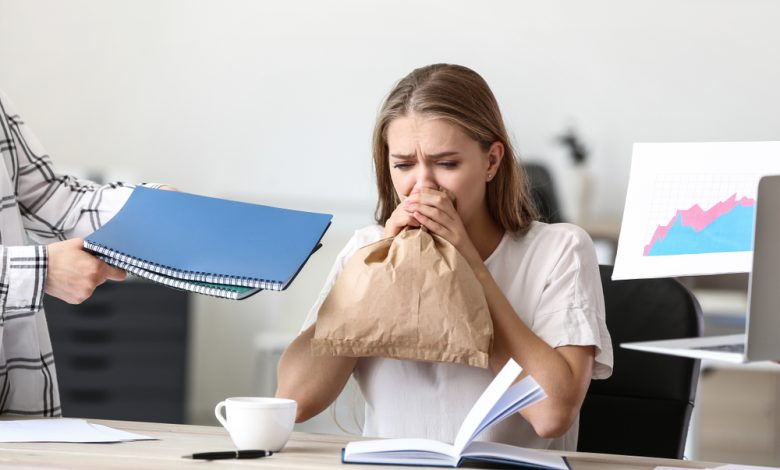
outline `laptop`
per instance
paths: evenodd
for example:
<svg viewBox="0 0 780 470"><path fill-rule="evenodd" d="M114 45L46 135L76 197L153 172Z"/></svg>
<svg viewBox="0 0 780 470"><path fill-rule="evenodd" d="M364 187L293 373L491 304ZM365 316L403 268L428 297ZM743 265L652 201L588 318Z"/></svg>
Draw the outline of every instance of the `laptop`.
<svg viewBox="0 0 780 470"><path fill-rule="evenodd" d="M749 282L746 330L745 334L626 343L622 343L621 347L634 350L703 359L710 359L738 363L743 363L768 360L780 360L780 176L763 176L759 182L756 206L752 269Z"/></svg>

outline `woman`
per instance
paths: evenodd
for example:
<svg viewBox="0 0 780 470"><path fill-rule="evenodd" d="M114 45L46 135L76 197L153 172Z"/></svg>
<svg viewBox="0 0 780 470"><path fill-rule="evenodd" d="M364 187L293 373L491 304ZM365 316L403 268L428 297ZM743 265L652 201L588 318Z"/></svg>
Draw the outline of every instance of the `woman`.
<svg viewBox="0 0 780 470"><path fill-rule="evenodd" d="M280 363L278 395L299 401L298 422L313 417L333 402L353 372L367 402L364 435L382 437L422 437L451 442L467 412L496 373L511 356L541 385L549 397L486 431L480 439L530 447L572 450L576 449L578 413L591 379L609 377L612 365L611 343L604 319L604 307L597 261L591 240L581 229L569 224L548 225L538 222L526 182L511 145L495 98L483 78L469 68L440 63L415 70L397 84L382 107L374 130L373 151L379 198L376 214L377 224L357 231L339 256L320 297L310 313L302 332L284 354ZM357 249L382 238L396 236L404 226L422 226L452 243L469 263L483 287L494 326L494 337L488 370L450 363L431 363L380 358L312 357L309 346L318 309L347 260Z"/></svg>

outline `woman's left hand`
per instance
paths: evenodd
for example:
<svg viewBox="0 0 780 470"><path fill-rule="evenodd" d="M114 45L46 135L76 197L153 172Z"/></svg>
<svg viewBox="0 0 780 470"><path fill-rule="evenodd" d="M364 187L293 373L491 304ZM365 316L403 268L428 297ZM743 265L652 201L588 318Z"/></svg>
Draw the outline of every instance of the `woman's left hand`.
<svg viewBox="0 0 780 470"><path fill-rule="evenodd" d="M451 243L474 269L483 262L479 253L470 238L449 194L444 190L440 190L429 188L422 188L420 192L416 192L408 196L403 203L417 221L431 232L442 237Z"/></svg>

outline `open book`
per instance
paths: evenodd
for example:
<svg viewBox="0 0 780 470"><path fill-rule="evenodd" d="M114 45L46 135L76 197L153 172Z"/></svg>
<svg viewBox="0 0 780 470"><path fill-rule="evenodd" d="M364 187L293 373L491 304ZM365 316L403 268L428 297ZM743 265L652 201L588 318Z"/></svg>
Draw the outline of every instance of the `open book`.
<svg viewBox="0 0 780 470"><path fill-rule="evenodd" d="M479 461L521 466L526 468L555 469L565 470L569 468L564 458L547 452L491 442L474 442L475 438L488 427L545 398L545 393L534 379L529 376L513 384L523 369L511 358L485 390L464 419L452 445L429 439L387 439L350 442L342 452L343 463L456 467L466 461Z"/></svg>

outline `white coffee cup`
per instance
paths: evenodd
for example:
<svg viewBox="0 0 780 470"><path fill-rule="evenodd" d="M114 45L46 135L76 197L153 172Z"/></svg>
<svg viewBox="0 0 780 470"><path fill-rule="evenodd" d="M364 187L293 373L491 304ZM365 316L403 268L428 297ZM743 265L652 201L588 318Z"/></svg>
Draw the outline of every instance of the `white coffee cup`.
<svg viewBox="0 0 780 470"><path fill-rule="evenodd" d="M293 400L289 399L265 397L232 397L218 403L215 408L216 417L229 433L232 440L238 450L264 450L277 452L283 448L289 438L295 422L297 403ZM225 408L225 417L222 416L222 408Z"/></svg>

